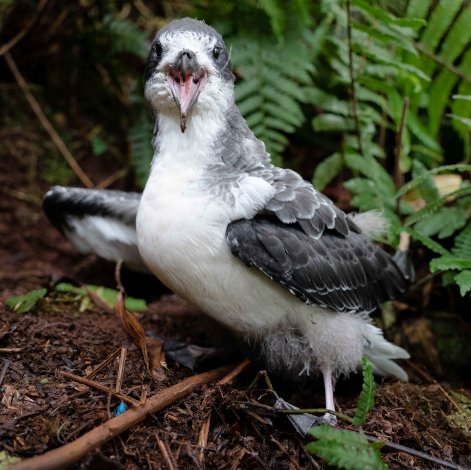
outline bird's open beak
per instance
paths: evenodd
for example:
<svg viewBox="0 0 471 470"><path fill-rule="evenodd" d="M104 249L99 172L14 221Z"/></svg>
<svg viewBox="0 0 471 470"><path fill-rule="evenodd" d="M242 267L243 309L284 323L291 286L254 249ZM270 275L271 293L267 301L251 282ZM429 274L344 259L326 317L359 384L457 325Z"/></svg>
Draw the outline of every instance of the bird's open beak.
<svg viewBox="0 0 471 470"><path fill-rule="evenodd" d="M197 100L200 93L207 79L205 69L199 65L193 52L188 50L183 50L179 55L174 65L169 67L167 78L175 101L180 111L180 126L183 133L186 128L186 120L188 114Z"/></svg>

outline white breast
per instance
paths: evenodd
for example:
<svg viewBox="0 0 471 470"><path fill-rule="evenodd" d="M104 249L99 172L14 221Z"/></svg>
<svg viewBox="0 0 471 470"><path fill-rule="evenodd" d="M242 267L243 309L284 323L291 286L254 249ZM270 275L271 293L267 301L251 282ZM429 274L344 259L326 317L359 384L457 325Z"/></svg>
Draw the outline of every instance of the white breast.
<svg viewBox="0 0 471 470"><path fill-rule="evenodd" d="M241 218L251 218L272 197L274 190L270 184L259 178L245 176L232 191L234 204L227 203L205 187L203 173L208 162L209 149L205 142L185 146L185 138L191 137L191 132L160 144L160 152L152 167L152 171L142 197L137 216L137 231L139 251L144 261L152 272L171 289L220 321L237 330L246 332L254 327L254 323L266 327L279 321L284 312L277 313L268 308L265 316L261 311L254 317L251 313L261 301L270 306L269 298L273 296L272 290L265 285L272 282L254 270L250 270L239 260L232 255L225 238L228 223ZM255 305L253 296L243 296L240 292L254 292L259 297Z"/></svg>

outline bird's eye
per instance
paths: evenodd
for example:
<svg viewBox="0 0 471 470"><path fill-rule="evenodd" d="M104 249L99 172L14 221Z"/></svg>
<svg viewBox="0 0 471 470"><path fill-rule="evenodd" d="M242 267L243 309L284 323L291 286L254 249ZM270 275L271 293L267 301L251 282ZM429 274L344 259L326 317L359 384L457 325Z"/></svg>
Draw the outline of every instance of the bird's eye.
<svg viewBox="0 0 471 470"><path fill-rule="evenodd" d="M160 59L162 52L162 46L160 42L156 42L154 46L154 51L157 58L158 59Z"/></svg>
<svg viewBox="0 0 471 470"><path fill-rule="evenodd" d="M215 60L216 58L216 61L219 57L221 52L221 48L217 46L213 49L213 56Z"/></svg>

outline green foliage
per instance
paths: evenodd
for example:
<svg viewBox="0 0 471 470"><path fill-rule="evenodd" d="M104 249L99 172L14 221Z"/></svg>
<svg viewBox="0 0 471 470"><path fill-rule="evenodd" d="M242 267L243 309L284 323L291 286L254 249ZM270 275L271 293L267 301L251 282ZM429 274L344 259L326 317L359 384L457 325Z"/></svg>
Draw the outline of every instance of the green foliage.
<svg viewBox="0 0 471 470"><path fill-rule="evenodd" d="M301 105L305 100L312 82L312 75L317 54L328 32L328 25L325 21L313 31L307 28L285 36L283 43L274 41L272 37L246 33L230 37L225 41L231 45L232 51L231 59L238 74L243 79L236 87L236 97L237 103L249 126L257 137L264 141L268 151L276 162L280 163L280 155L288 143L287 134L291 134L301 126L305 118Z"/></svg>
<svg viewBox="0 0 471 470"><path fill-rule="evenodd" d="M31 311L38 301L44 297L47 293L47 289L42 288L35 290L31 291L23 295L9 297L5 302L6 307L18 313L25 313Z"/></svg>
<svg viewBox="0 0 471 470"><path fill-rule="evenodd" d="M330 465L334 465L338 468L349 470L378 469L387 469L386 464L381 459L379 451L383 444L379 443L370 444L364 435L360 432L355 432L337 429L329 426L321 425L311 428L308 432L317 440L306 445L308 451L325 459ZM363 381L362 388L352 424L357 427L361 426L366 420L369 411L374 408L375 400L376 386L373 375L373 367L366 357L362 357L362 363Z"/></svg>
<svg viewBox="0 0 471 470"><path fill-rule="evenodd" d="M362 357L363 375L363 380L362 389L353 420L353 425L358 427L365 423L369 411L373 409L375 404L376 385L374 379L372 366L366 357Z"/></svg>
<svg viewBox="0 0 471 470"><path fill-rule="evenodd" d="M115 289L107 288L102 286L88 285L79 288L68 283L60 283L55 286L54 290L58 292L62 292L75 294L77 296L77 300L81 300L81 304L82 306L81 311L86 310L89 306L91 302L90 297L90 293L92 293L99 297L101 300L111 308L115 308L118 293ZM144 311L147 307L145 300L131 297L126 297L125 306L128 310L135 311Z"/></svg>
<svg viewBox="0 0 471 470"><path fill-rule="evenodd" d="M323 425L310 428L309 433L318 440L305 445L307 450L323 458L330 464L346 470L381 470L389 468L381 459L378 446L370 445L364 435L360 433L344 430L336 429L326 425Z"/></svg>

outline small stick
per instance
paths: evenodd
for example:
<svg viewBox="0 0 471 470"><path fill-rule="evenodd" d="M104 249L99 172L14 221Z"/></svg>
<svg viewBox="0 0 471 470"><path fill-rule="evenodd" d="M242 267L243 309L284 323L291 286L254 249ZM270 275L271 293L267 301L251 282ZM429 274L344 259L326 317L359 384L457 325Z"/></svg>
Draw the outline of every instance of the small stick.
<svg viewBox="0 0 471 470"><path fill-rule="evenodd" d="M24 348L12 347L8 348L0 348L0 353L15 353L22 352Z"/></svg>
<svg viewBox="0 0 471 470"><path fill-rule="evenodd" d="M98 183L95 187L98 189L105 189L113 183L118 180L124 176L128 173L128 169L124 168L126 169L122 169L107 177Z"/></svg>
<svg viewBox="0 0 471 470"><path fill-rule="evenodd" d="M204 449L206 448L208 441L208 436L210 427L211 413L212 412L209 412L208 417L204 423L202 425L200 430L198 442L198 446L200 447L200 452L199 456L201 462L203 459L204 453Z"/></svg>
<svg viewBox="0 0 471 470"><path fill-rule="evenodd" d="M123 347L122 346L119 362L115 391L118 394L121 390L124 373L125 364L127 352L127 348Z"/></svg>
<svg viewBox="0 0 471 470"><path fill-rule="evenodd" d="M9 360L4 360L4 364L0 373L0 387L3 382L4 378L9 366L10 362Z"/></svg>
<svg viewBox="0 0 471 470"><path fill-rule="evenodd" d="M20 41L31 29L34 24L35 24L41 13L44 9L46 5L48 0L41 0L34 13L33 16L24 28L17 33L14 37L0 47L0 57L6 53Z"/></svg>
<svg viewBox="0 0 471 470"><path fill-rule="evenodd" d="M119 348L115 351L94 369L88 374L85 376L88 380L92 378L100 371L115 359L120 353L121 349Z"/></svg>
<svg viewBox="0 0 471 470"><path fill-rule="evenodd" d="M220 380L217 383L218 386L226 385L230 383L244 370L248 367L251 362L251 360L249 359L245 359L237 366L224 377Z"/></svg>
<svg viewBox="0 0 471 470"><path fill-rule="evenodd" d="M156 440L160 451L165 462L166 463L169 470L177 470L177 468L172 459L165 443L156 436Z"/></svg>
<svg viewBox="0 0 471 470"><path fill-rule="evenodd" d="M375 443L376 442L380 442L384 443L383 448L393 449L400 452L404 452L410 455L412 455L444 467L449 468L453 470L466 470L466 468L460 465L450 462L444 460L425 453L408 447L385 440L380 439L373 436L367 435L365 433L365 436L369 442Z"/></svg>
<svg viewBox="0 0 471 470"><path fill-rule="evenodd" d="M310 409L276 409L275 411L278 413L291 415L292 414L324 414L328 413L333 415L351 424L353 423L353 419L346 415L342 413L327 409L323 408L314 408Z"/></svg>
<svg viewBox="0 0 471 470"><path fill-rule="evenodd" d="M107 394L110 394L132 405L137 406L141 403L139 401L127 396L120 393L117 393L113 391L108 387L102 384L92 380L90 380L85 377L78 376L74 374L66 372L60 372L62 376L69 379L74 381L88 386L94 388Z"/></svg>
<svg viewBox="0 0 471 470"><path fill-rule="evenodd" d="M92 188L94 184L80 166L67 147L64 142L42 110L40 105L33 95L29 90L28 85L18 68L9 51L7 51L4 56L7 63L26 99L44 128L59 151L82 183L88 188Z"/></svg>
<svg viewBox="0 0 471 470"><path fill-rule="evenodd" d="M131 408L86 433L74 441L63 446L34 457L23 460L10 466L9 470L52 470L64 468L79 460L92 451L131 427L141 422L149 415L157 412L192 392L199 387L209 382L216 380L228 372L228 367L223 367L190 377L170 387L160 391L148 399L145 404L137 407Z"/></svg>

